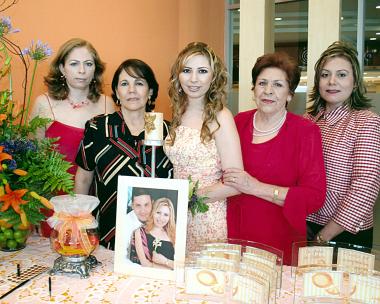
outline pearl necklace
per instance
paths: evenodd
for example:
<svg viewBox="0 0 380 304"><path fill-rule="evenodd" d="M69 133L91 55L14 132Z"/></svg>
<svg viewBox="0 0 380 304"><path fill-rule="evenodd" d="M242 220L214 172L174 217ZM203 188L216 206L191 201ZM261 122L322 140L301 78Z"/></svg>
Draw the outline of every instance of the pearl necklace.
<svg viewBox="0 0 380 304"><path fill-rule="evenodd" d="M287 111L285 111L283 117L281 117L281 118L272 129L266 130L261 130L256 127L256 116L257 112L256 111L253 117L253 135L260 137L268 136L273 134L277 132L283 125L286 119Z"/></svg>
<svg viewBox="0 0 380 304"><path fill-rule="evenodd" d="M77 109L85 106L89 104L89 100L86 98L85 100L77 102L75 102L68 97L67 98L67 99L69 103L73 109Z"/></svg>

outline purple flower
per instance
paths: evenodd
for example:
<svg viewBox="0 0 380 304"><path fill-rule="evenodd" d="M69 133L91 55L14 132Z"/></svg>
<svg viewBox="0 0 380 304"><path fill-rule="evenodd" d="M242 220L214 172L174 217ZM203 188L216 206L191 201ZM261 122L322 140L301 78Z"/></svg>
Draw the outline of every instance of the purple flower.
<svg viewBox="0 0 380 304"><path fill-rule="evenodd" d="M33 40L31 43L31 46L22 50L22 54L25 55L29 55L33 60L38 61L44 60L52 54L52 50L51 49L48 45L47 43L42 43L39 39L35 45Z"/></svg>
<svg viewBox="0 0 380 304"><path fill-rule="evenodd" d="M18 139L14 140L8 140L1 142L0 141L0 145L4 147L4 152L8 153L12 155L17 154L24 154L28 151L36 151L36 145L31 141L27 139Z"/></svg>
<svg viewBox="0 0 380 304"><path fill-rule="evenodd" d="M13 170L17 168L17 162L13 159L9 160L8 159L8 163L7 165L9 170Z"/></svg>
<svg viewBox="0 0 380 304"><path fill-rule="evenodd" d="M20 31L19 29L14 29L12 26L10 17L3 17L1 18L0 19L0 37L6 34L11 33L16 33Z"/></svg>
<svg viewBox="0 0 380 304"><path fill-rule="evenodd" d="M22 55L29 55L30 51L29 48L25 48L21 51Z"/></svg>

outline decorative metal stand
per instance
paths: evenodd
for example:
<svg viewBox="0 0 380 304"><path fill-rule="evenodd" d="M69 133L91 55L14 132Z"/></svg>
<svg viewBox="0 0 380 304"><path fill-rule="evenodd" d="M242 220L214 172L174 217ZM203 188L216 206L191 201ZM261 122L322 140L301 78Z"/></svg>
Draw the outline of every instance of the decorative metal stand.
<svg viewBox="0 0 380 304"><path fill-rule="evenodd" d="M78 257L61 256L55 260L53 268L48 272L52 275L59 274L78 274L82 278L88 278L90 270L102 264L102 263L97 260L95 256L91 255L87 257L80 256Z"/></svg>
<svg viewBox="0 0 380 304"><path fill-rule="evenodd" d="M155 177L156 161L156 151L157 147L162 146L163 146L164 142L163 140L143 140L142 143L143 145L152 147L151 166L151 177Z"/></svg>

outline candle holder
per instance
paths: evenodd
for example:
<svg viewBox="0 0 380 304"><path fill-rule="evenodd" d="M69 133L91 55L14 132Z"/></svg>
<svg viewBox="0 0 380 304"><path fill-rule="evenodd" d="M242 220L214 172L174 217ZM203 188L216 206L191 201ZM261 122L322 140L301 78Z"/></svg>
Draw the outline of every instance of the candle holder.
<svg viewBox="0 0 380 304"><path fill-rule="evenodd" d="M155 178L156 160L156 147L163 146L164 142L163 137L163 113L157 112L149 112L144 115L145 125L144 124L145 132L145 137L141 144L152 147L151 166L151 177Z"/></svg>
<svg viewBox="0 0 380 304"><path fill-rule="evenodd" d="M152 147L151 166L151 177L155 177L156 159L156 151L157 147L163 146L164 142L163 140L142 140L142 144L146 146L150 146Z"/></svg>
<svg viewBox="0 0 380 304"><path fill-rule="evenodd" d="M99 244L99 240L97 230L97 223L91 213L100 202L96 197L87 195L63 195L54 197L50 200L54 206L55 214L47 220L49 224L53 229L50 238L52 249L61 256L55 260L54 265L50 272L51 275L60 274L74 274L78 275L82 278L88 278L90 270L101 264L91 253L96 249Z"/></svg>

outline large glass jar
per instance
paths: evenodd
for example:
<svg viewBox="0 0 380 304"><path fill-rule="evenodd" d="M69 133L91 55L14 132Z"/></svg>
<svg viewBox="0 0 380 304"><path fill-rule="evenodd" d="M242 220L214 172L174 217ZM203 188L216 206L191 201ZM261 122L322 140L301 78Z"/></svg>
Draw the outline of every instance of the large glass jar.
<svg viewBox="0 0 380 304"><path fill-rule="evenodd" d="M54 215L48 219L48 223L53 229L50 237L52 249L63 257L71 257L75 258L84 257L88 257L95 249L99 245L99 240L97 230L97 222L91 213L96 208L99 203L99 199L93 196L76 194L78 195L64 195L53 197L51 201L54 206Z"/></svg>

